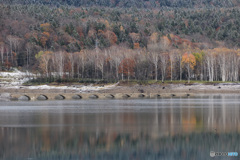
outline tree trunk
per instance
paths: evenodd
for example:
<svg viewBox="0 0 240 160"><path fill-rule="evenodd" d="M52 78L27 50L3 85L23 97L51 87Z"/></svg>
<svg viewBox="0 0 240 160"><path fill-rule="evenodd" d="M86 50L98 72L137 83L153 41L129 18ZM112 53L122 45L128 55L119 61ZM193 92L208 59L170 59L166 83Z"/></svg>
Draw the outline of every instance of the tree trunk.
<svg viewBox="0 0 240 160"><path fill-rule="evenodd" d="M116 76L117 82L119 79L118 72L118 68L116 63L115 65L116 71Z"/></svg>
<svg viewBox="0 0 240 160"><path fill-rule="evenodd" d="M155 65L155 81L158 81L158 67L159 66Z"/></svg>
<svg viewBox="0 0 240 160"><path fill-rule="evenodd" d="M190 64L188 62L188 83L190 83Z"/></svg>
<svg viewBox="0 0 240 160"><path fill-rule="evenodd" d="M171 82L172 80L172 60L171 62Z"/></svg>

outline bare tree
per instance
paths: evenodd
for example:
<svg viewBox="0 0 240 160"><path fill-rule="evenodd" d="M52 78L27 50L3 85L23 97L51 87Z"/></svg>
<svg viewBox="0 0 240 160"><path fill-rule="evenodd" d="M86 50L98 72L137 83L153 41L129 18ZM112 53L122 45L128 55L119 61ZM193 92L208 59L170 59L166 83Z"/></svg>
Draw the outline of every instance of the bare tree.
<svg viewBox="0 0 240 160"><path fill-rule="evenodd" d="M166 70L168 62L168 54L166 53L161 53L160 56L161 72L162 76L162 82L164 82L166 73Z"/></svg>
<svg viewBox="0 0 240 160"><path fill-rule="evenodd" d="M104 66L106 58L107 52L107 50L102 50L104 51L101 51L98 53L97 66L100 70L102 75L101 77L103 80L104 76Z"/></svg>
<svg viewBox="0 0 240 160"><path fill-rule="evenodd" d="M48 53L44 53L41 57L41 60L43 64L44 72L45 72L47 77L49 77L49 60L50 62L52 52L46 52Z"/></svg>
<svg viewBox="0 0 240 160"><path fill-rule="evenodd" d="M27 63L26 61L27 65L27 71L29 69L30 59L31 54L33 49L32 45L29 43L27 43L25 47L26 49L26 59Z"/></svg>
<svg viewBox="0 0 240 160"><path fill-rule="evenodd" d="M207 65L208 70L208 74L209 80L210 81L212 82L214 79L214 59L215 61L214 53L212 53L212 52L208 50L205 56L205 60Z"/></svg>
<svg viewBox="0 0 240 160"><path fill-rule="evenodd" d="M13 63L13 45L14 37L10 35L6 37L8 38L7 39L9 43L10 49L11 59L12 65Z"/></svg>
<svg viewBox="0 0 240 160"><path fill-rule="evenodd" d="M74 53L68 53L68 58L70 62L71 66L71 78L74 78L74 63L75 61L74 60L75 56L74 58Z"/></svg>
<svg viewBox="0 0 240 160"><path fill-rule="evenodd" d="M64 68L65 54L63 51L57 51L59 52L55 52L54 54L55 62L54 60L55 64L53 64L57 67L58 75L59 77L63 77L64 73Z"/></svg>
<svg viewBox="0 0 240 160"><path fill-rule="evenodd" d="M182 57L183 53L180 51L178 51L176 55L178 63L179 63L179 80L182 81Z"/></svg>
<svg viewBox="0 0 240 160"><path fill-rule="evenodd" d="M4 43L1 43L0 45L0 49L1 61L1 65L4 65L4 55L5 47Z"/></svg>
<svg viewBox="0 0 240 160"><path fill-rule="evenodd" d="M159 59L159 55L160 45L157 43L153 43L148 45L149 57L150 62L153 63L155 70L155 79L157 82L158 78L158 73Z"/></svg>
<svg viewBox="0 0 240 160"><path fill-rule="evenodd" d="M125 50L123 47L115 46L114 46L109 49L110 55L109 53L110 59L110 63L115 66L115 71L116 79L119 80L119 75L118 71L120 63L121 63L124 58L124 54ZM122 74L122 81L123 79L123 72Z"/></svg>
<svg viewBox="0 0 240 160"><path fill-rule="evenodd" d="M214 51L218 54L217 59L218 59L218 63L220 68L221 78L223 82L225 82L227 77L226 72L227 74L226 69L226 58L227 60L226 56L226 52L223 52L219 49L215 49ZM225 50L224 48L223 50Z"/></svg>
<svg viewBox="0 0 240 160"><path fill-rule="evenodd" d="M164 82L166 73L166 69L168 64L168 54L170 47L170 43L169 39L165 36L163 38L162 36L160 43L159 47L160 47L159 51L160 53L160 57L162 77L162 82Z"/></svg>
<svg viewBox="0 0 240 160"><path fill-rule="evenodd" d="M169 53L170 64L171 72L171 82L173 79L173 70L174 64L176 60L176 52L178 51L174 50L171 50Z"/></svg>

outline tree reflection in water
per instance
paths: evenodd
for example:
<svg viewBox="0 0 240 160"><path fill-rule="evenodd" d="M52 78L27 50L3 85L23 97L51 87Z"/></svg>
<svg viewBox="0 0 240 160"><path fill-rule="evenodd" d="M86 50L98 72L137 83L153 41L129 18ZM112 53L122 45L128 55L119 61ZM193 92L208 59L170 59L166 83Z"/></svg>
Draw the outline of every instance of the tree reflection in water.
<svg viewBox="0 0 240 160"><path fill-rule="evenodd" d="M102 100L80 101L68 101L54 102L9 102L6 106L1 105L0 110L0 159L24 159L28 158L39 159L127 159L165 159L169 160L174 159L209 159L209 152L212 151L232 152L240 150L240 123L239 111L240 103L237 95L221 96L202 96L195 98L183 98L127 100Z"/></svg>

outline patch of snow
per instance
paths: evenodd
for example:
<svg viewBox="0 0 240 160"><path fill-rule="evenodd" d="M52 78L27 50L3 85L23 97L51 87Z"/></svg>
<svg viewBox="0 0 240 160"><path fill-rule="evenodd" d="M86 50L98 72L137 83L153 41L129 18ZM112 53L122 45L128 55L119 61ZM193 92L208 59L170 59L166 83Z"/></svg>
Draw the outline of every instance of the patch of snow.
<svg viewBox="0 0 240 160"><path fill-rule="evenodd" d="M52 86L46 85L30 86L11 86L5 88L18 89L44 89L46 90L51 89L68 90L75 90L81 92L97 91L106 89L110 89L116 86L117 84L117 83L112 85L96 86L91 86L93 85L85 86L78 87L74 86Z"/></svg>
<svg viewBox="0 0 240 160"><path fill-rule="evenodd" d="M16 69L15 68L13 72L0 72L1 81L0 84L3 86L14 86L21 85L31 79L31 77L34 77L34 74L27 72L22 72Z"/></svg>
<svg viewBox="0 0 240 160"><path fill-rule="evenodd" d="M90 85L85 86L85 85L66 86L51 86L47 85L29 86L22 86L22 84L28 81L33 77L35 76L34 74L27 72L22 72L16 69L15 68L13 72L0 72L0 78L1 76L0 83L1 87L13 89L43 89L47 90L50 89L69 90L75 90L81 92L97 91L105 89L110 89L118 85L118 83L111 85L93 86L92 84Z"/></svg>
<svg viewBox="0 0 240 160"><path fill-rule="evenodd" d="M16 69L15 68L13 72L0 72L0 78L1 76L0 82L0 86L5 88L14 89L43 89L47 90L50 89L69 90L75 90L81 92L97 91L106 89L110 89L118 85L118 83L112 85L108 85L96 86L91 85L83 86L85 85L67 86L51 86L47 85L29 86L22 86L22 84L28 81L33 77L35 77L35 75L31 73L27 72L22 72Z"/></svg>

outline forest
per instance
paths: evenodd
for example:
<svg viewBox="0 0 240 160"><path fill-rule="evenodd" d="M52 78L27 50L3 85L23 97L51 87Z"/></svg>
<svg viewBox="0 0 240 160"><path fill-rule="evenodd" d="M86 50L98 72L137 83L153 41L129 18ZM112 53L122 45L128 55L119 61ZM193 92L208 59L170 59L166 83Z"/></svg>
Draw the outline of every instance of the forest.
<svg viewBox="0 0 240 160"><path fill-rule="evenodd" d="M35 73L49 81L53 81L57 79L66 79L79 81L85 79L99 79L114 82L121 80L172 80L231 81L239 81L240 63L240 32L240 9L234 6L238 5L238 1L225 0L217 1L209 1L201 0L201 2L187 0L163 1L139 1L100 0L93 4L88 1L63 1L48 0L22 1L9 0L0 2L0 66L2 71L7 71L15 67L21 70Z"/></svg>
<svg viewBox="0 0 240 160"><path fill-rule="evenodd" d="M41 4L55 6L68 5L77 7L82 6L88 7L93 6L114 7L122 7L129 8L133 7L142 8L157 8L161 7L180 8L202 8L202 7L206 8L215 7L235 7L240 5L240 1L238 0L0 0L0 2L4 3L5 4L22 4L26 5L33 4Z"/></svg>

